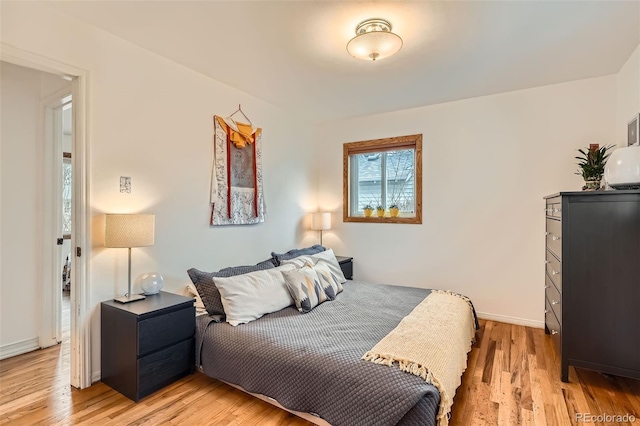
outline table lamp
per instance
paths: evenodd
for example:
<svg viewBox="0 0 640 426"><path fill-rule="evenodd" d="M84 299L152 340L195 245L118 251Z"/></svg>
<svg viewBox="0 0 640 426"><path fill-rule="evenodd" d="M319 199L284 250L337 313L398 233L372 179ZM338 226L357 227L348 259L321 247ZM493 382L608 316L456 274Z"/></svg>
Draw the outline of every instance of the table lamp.
<svg viewBox="0 0 640 426"><path fill-rule="evenodd" d="M322 245L322 231L331 229L331 213L327 212L316 212L312 214L312 221L311 230L320 230L320 245Z"/></svg>
<svg viewBox="0 0 640 426"><path fill-rule="evenodd" d="M128 292L124 296L113 299L121 303L129 303L137 300L146 299L144 295L137 295L132 294L131 270L131 247L142 247L154 245L154 228L155 216L151 214L106 214L105 229L105 247L116 248L128 248Z"/></svg>

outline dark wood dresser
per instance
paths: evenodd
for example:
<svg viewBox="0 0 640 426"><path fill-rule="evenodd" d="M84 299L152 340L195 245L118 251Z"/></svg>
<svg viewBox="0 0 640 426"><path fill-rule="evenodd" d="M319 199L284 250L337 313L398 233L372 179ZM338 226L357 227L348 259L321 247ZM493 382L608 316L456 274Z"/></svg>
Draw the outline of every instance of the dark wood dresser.
<svg viewBox="0 0 640 426"><path fill-rule="evenodd" d="M636 190L621 191L563 192L546 197L545 328L559 351L561 362L561 380L567 383L569 365L610 374L640 379L640 191Z"/></svg>
<svg viewBox="0 0 640 426"><path fill-rule="evenodd" d="M193 372L195 364L194 353L195 314L194 299L161 291L158 295L149 295L144 300L123 304L112 300L101 303L101 381L129 398L136 401Z"/></svg>

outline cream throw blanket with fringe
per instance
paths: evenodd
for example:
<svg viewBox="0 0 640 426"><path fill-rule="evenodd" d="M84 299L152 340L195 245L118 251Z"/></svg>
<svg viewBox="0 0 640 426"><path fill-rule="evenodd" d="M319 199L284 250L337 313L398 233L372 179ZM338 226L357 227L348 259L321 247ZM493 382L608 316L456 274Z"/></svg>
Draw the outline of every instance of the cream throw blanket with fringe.
<svg viewBox="0 0 640 426"><path fill-rule="evenodd" d="M435 386L440 391L440 404L437 418L439 426L448 425L449 415L457 387L461 384L461 377L467 366L467 356L475 337L475 320L471 304L468 298L453 293L434 290L386 336L361 358L379 364L391 366L396 362L401 370L420 377Z"/></svg>

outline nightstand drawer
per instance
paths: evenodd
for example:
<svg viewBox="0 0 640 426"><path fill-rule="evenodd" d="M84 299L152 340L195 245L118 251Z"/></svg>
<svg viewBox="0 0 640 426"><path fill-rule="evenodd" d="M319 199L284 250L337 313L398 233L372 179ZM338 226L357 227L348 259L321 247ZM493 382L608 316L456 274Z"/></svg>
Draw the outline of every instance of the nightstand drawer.
<svg viewBox="0 0 640 426"><path fill-rule="evenodd" d="M138 324L138 356L143 356L148 353L188 338L194 335L195 329L195 309L192 305L186 308L140 321Z"/></svg>
<svg viewBox="0 0 640 426"><path fill-rule="evenodd" d="M138 361L139 393L138 398L142 398L167 385L178 379L191 373L194 367L194 338L189 339L139 359Z"/></svg>

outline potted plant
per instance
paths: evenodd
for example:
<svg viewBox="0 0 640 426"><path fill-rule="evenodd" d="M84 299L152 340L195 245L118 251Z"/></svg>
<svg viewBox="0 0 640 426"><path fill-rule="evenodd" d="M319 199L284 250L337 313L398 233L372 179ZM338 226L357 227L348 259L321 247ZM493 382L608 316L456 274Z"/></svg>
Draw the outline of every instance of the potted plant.
<svg viewBox="0 0 640 426"><path fill-rule="evenodd" d="M582 176L585 182L585 184L582 189L587 191L598 190L601 188L601 182L606 163L610 155L611 145L600 147L599 144L591 144L587 150L582 149L578 149L578 152L582 155L574 157L579 161L577 164L579 168L576 174Z"/></svg>
<svg viewBox="0 0 640 426"><path fill-rule="evenodd" d="M399 215L399 207L397 204L393 203L389 206L390 217L398 217Z"/></svg>
<svg viewBox="0 0 640 426"><path fill-rule="evenodd" d="M380 204L378 204L376 208L376 211L377 217L384 217L385 215L385 208Z"/></svg>
<svg viewBox="0 0 640 426"><path fill-rule="evenodd" d="M366 204L363 208L365 218L366 217L371 217L373 212L373 207L370 205L372 204Z"/></svg>

